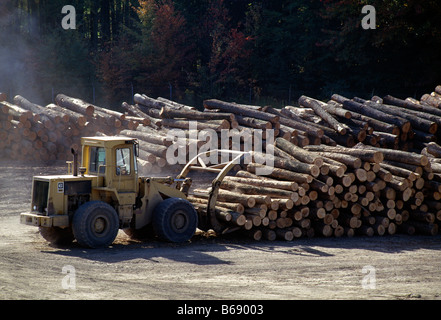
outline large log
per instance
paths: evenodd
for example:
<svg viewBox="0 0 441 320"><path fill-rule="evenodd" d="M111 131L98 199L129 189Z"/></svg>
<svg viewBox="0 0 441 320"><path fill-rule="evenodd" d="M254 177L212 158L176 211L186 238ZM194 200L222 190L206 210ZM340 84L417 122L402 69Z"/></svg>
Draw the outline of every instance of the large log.
<svg viewBox="0 0 441 320"><path fill-rule="evenodd" d="M159 110L166 105L165 103L149 97L148 96L136 93L133 97L135 103L141 104L148 107L157 109Z"/></svg>
<svg viewBox="0 0 441 320"><path fill-rule="evenodd" d="M58 94L55 98L55 102L60 106L71 110L89 116L87 117L92 117L94 113L94 106L80 99L75 98L67 96L63 94Z"/></svg>
<svg viewBox="0 0 441 320"><path fill-rule="evenodd" d="M284 169L266 166L254 163L247 164L247 170L252 173L256 173L258 169L265 173L265 175L273 178L286 180L289 181L294 181L298 183L308 183L312 182L313 177L309 174L299 173Z"/></svg>
<svg viewBox="0 0 441 320"><path fill-rule="evenodd" d="M319 101L316 100L312 98L305 96L301 96L298 101L300 105L301 105L312 108L317 115L319 116L326 122L336 131L342 135L345 135L348 129L349 128L345 125L339 122L330 114L323 108Z"/></svg>
<svg viewBox="0 0 441 320"><path fill-rule="evenodd" d="M32 103L20 95L16 95L14 98L14 103L32 112L39 116L33 120L40 121L44 124L45 128L49 130L53 130L55 126L54 124L61 120L58 115L36 104Z"/></svg>
<svg viewBox="0 0 441 320"><path fill-rule="evenodd" d="M438 128L438 124L436 122L425 119L423 115L422 115L417 112L410 113L406 110L395 106L386 105L368 101L365 104L380 111L393 115L398 116L409 121L412 127L413 128L421 130L427 132L432 133L432 134L436 132Z"/></svg>
<svg viewBox="0 0 441 320"><path fill-rule="evenodd" d="M198 121L193 121L197 128L197 130L203 130L208 129L213 130L219 132L224 129L229 129L230 127L228 121L224 120L215 120L211 121L204 121L206 122ZM181 120L164 118L162 121L162 125L166 127L176 128L189 130L191 129L192 121L186 120Z"/></svg>
<svg viewBox="0 0 441 320"><path fill-rule="evenodd" d="M320 173L320 168L313 164L308 164L303 162L286 159L276 156L272 156L269 154L265 155L261 153L257 152L251 152L256 162L261 164L270 162L275 166L273 167L281 168L300 173L307 174L312 175L310 176L317 177Z"/></svg>
<svg viewBox="0 0 441 320"><path fill-rule="evenodd" d="M58 105L54 104L50 104L45 107L48 109L50 109L58 112L63 114L65 115L61 117L65 120L63 121L68 122L76 124L80 127L84 127L86 125L87 121L87 116L81 113L76 112L66 108L64 108ZM66 121L66 116L68 120Z"/></svg>
<svg viewBox="0 0 441 320"><path fill-rule="evenodd" d="M281 198L290 199L294 201L297 201L299 197L297 193L293 191L278 189L271 187L265 187L253 185L249 185L241 182L230 180L223 180L220 186L221 188L234 191L239 190L244 194L253 195L265 195L274 198Z"/></svg>
<svg viewBox="0 0 441 320"><path fill-rule="evenodd" d="M276 108L269 107L265 107L263 110L266 112L279 116L279 122L283 125L291 128L300 130L314 137L321 138L324 136L324 131L321 129L315 127L311 127L311 125L299 118L293 119L290 118L281 113L281 111L274 109Z"/></svg>
<svg viewBox="0 0 441 320"><path fill-rule="evenodd" d="M0 102L1 109L3 114L9 115L13 117L21 122L24 122L28 120L28 119L32 119L34 115L34 113L28 110L18 106L10 103L6 101L1 101L3 102Z"/></svg>
<svg viewBox="0 0 441 320"><path fill-rule="evenodd" d="M181 110L196 111L197 109L195 107L189 106L182 104L176 102L162 97L158 97L157 100L161 102L163 102L168 105L172 108Z"/></svg>
<svg viewBox="0 0 441 320"><path fill-rule="evenodd" d="M45 107L35 104L31 102L25 98L17 94L14 98L14 103L36 114L40 114L40 121L44 122L46 121L53 122L53 124L57 124L61 122L67 123L69 121L69 117L64 113L59 110L56 110L47 106ZM46 128L50 129L53 127L48 127Z"/></svg>
<svg viewBox="0 0 441 320"><path fill-rule="evenodd" d="M400 150L396 150L380 148L371 146L367 146L362 144L357 144L353 150L360 149L360 150L371 151L369 150L381 152L383 155L385 160L400 162L413 165L422 166L426 166L429 162L427 156L410 152Z"/></svg>
<svg viewBox="0 0 441 320"><path fill-rule="evenodd" d="M147 141L139 140L138 143L139 143L139 147L144 150L157 156L162 158L166 158L167 150L168 149L166 146L148 142Z"/></svg>
<svg viewBox="0 0 441 320"><path fill-rule="evenodd" d="M250 185L280 189L292 191L297 191L298 189L298 183L294 182L286 181L282 181L271 179L258 179L248 178L236 176L226 176L223 181L233 181L242 183Z"/></svg>
<svg viewBox="0 0 441 320"><path fill-rule="evenodd" d="M281 149L291 155L296 159L303 162L316 165L316 166L321 167L323 164L323 159L319 155L315 154L297 146L290 142L282 138L275 138L275 146Z"/></svg>
<svg viewBox="0 0 441 320"><path fill-rule="evenodd" d="M377 150L372 150L349 148L338 146L315 145L305 147L309 151L330 152L341 153L351 155L359 158L363 161L378 163L382 162L384 160L383 149Z"/></svg>
<svg viewBox="0 0 441 320"><path fill-rule="evenodd" d="M348 154L332 152L322 152L318 151L314 153L316 153L322 157L331 159L343 164L349 167L356 169L361 167L362 163L361 159L355 156L350 155Z"/></svg>
<svg viewBox="0 0 441 320"><path fill-rule="evenodd" d="M266 113L267 112L258 111L255 109L248 108L242 105L231 103L226 102L214 99L204 100L204 107L207 109L218 109L224 112L236 114L243 116L248 117L269 121L273 123L277 123L280 119L279 116Z"/></svg>
<svg viewBox="0 0 441 320"><path fill-rule="evenodd" d="M408 100L408 99L404 100L388 95L383 98L384 103L385 103L401 107L410 110L418 111L423 113L437 115L435 116L441 117L441 110L437 108L430 106L422 104L418 104Z"/></svg>
<svg viewBox="0 0 441 320"><path fill-rule="evenodd" d="M164 106L166 107L161 108L160 114L161 118L170 118L168 119L182 118L190 120L224 120L231 121L235 120L235 116L231 113L209 112L203 112L192 110L193 111L182 109L178 109L172 108L168 106Z"/></svg>
<svg viewBox="0 0 441 320"><path fill-rule="evenodd" d="M167 137L161 136L163 135L149 133L141 131L134 130L130 130L124 129L126 130L123 130L119 133L120 135L129 137L159 145L163 145L167 147L173 144L173 141L168 140Z"/></svg>
<svg viewBox="0 0 441 320"><path fill-rule="evenodd" d="M343 104L343 107L348 110L356 112L379 120L388 123L399 126L403 132L407 132L411 129L411 125L409 121L405 119L395 116L386 113L366 105L353 101L341 96L334 94L331 98L336 101Z"/></svg>
<svg viewBox="0 0 441 320"><path fill-rule="evenodd" d="M437 96L429 94L424 94L420 99L421 101L426 103L432 106L437 108L441 108L441 98L440 100Z"/></svg>

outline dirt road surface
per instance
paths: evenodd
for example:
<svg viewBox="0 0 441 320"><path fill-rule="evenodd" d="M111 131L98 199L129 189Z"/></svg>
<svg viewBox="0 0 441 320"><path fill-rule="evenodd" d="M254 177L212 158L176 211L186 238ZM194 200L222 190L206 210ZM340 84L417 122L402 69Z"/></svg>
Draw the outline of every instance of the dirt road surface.
<svg viewBox="0 0 441 320"><path fill-rule="evenodd" d="M107 249L83 249L75 243L68 247L59 248L49 245L39 234L37 228L19 224L19 213L29 209L31 181L32 175L41 174L64 173L65 167L33 167L11 163L1 163L0 168L0 299L191 299L205 300L218 299L268 300L318 299L441 299L441 237L395 235L382 237L326 238L301 239L290 242L278 241L255 241L233 238L209 238L195 237L191 242L177 245L157 241L133 242L120 232L114 244Z"/></svg>

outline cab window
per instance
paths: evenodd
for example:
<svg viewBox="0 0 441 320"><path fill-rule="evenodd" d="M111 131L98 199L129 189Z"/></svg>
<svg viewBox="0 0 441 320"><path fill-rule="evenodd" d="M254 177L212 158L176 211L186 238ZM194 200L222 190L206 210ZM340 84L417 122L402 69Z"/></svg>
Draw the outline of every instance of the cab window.
<svg viewBox="0 0 441 320"><path fill-rule="evenodd" d="M131 173L131 159L130 154L131 156L130 149L128 148L120 148L116 149L116 175L130 175Z"/></svg>
<svg viewBox="0 0 441 320"><path fill-rule="evenodd" d="M105 160L106 156L105 149L102 147L90 147L89 172L90 173L99 173L97 172L103 173L105 172L106 158Z"/></svg>

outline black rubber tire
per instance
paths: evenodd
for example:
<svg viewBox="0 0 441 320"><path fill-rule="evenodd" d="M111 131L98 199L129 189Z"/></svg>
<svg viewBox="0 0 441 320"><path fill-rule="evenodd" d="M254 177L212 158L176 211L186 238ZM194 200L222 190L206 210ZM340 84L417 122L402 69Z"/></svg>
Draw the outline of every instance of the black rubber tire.
<svg viewBox="0 0 441 320"><path fill-rule="evenodd" d="M73 233L76 239L81 246L92 248L106 247L112 244L118 234L119 226L119 219L115 209L108 204L101 201L91 201L80 206L75 213L73 218L72 225Z"/></svg>
<svg viewBox="0 0 441 320"><path fill-rule="evenodd" d="M62 246L71 244L74 239L74 236L71 228L67 228L51 227L39 227L39 231L41 236L47 241L54 245L58 246Z"/></svg>
<svg viewBox="0 0 441 320"><path fill-rule="evenodd" d="M153 228L157 236L166 241L178 243L179 242L186 242L194 235L198 222L198 216L192 204L187 200L179 198L168 198L158 204L154 211L153 218Z"/></svg>

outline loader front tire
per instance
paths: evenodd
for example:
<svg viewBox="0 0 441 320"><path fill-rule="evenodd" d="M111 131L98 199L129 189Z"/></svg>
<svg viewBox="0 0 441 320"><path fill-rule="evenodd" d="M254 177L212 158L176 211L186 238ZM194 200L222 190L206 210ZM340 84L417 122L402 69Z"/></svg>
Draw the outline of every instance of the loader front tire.
<svg viewBox="0 0 441 320"><path fill-rule="evenodd" d="M153 216L153 228L157 236L158 236L163 240L171 242L186 242L194 235L198 222L197 214L192 204L187 200L179 198L169 198L166 199L156 206Z"/></svg>
<svg viewBox="0 0 441 320"><path fill-rule="evenodd" d="M106 247L112 244L116 237L119 229L119 219L115 209L108 204L101 201L91 201L80 206L75 213L72 222L72 227L74 235L79 244L85 247L95 248Z"/></svg>

